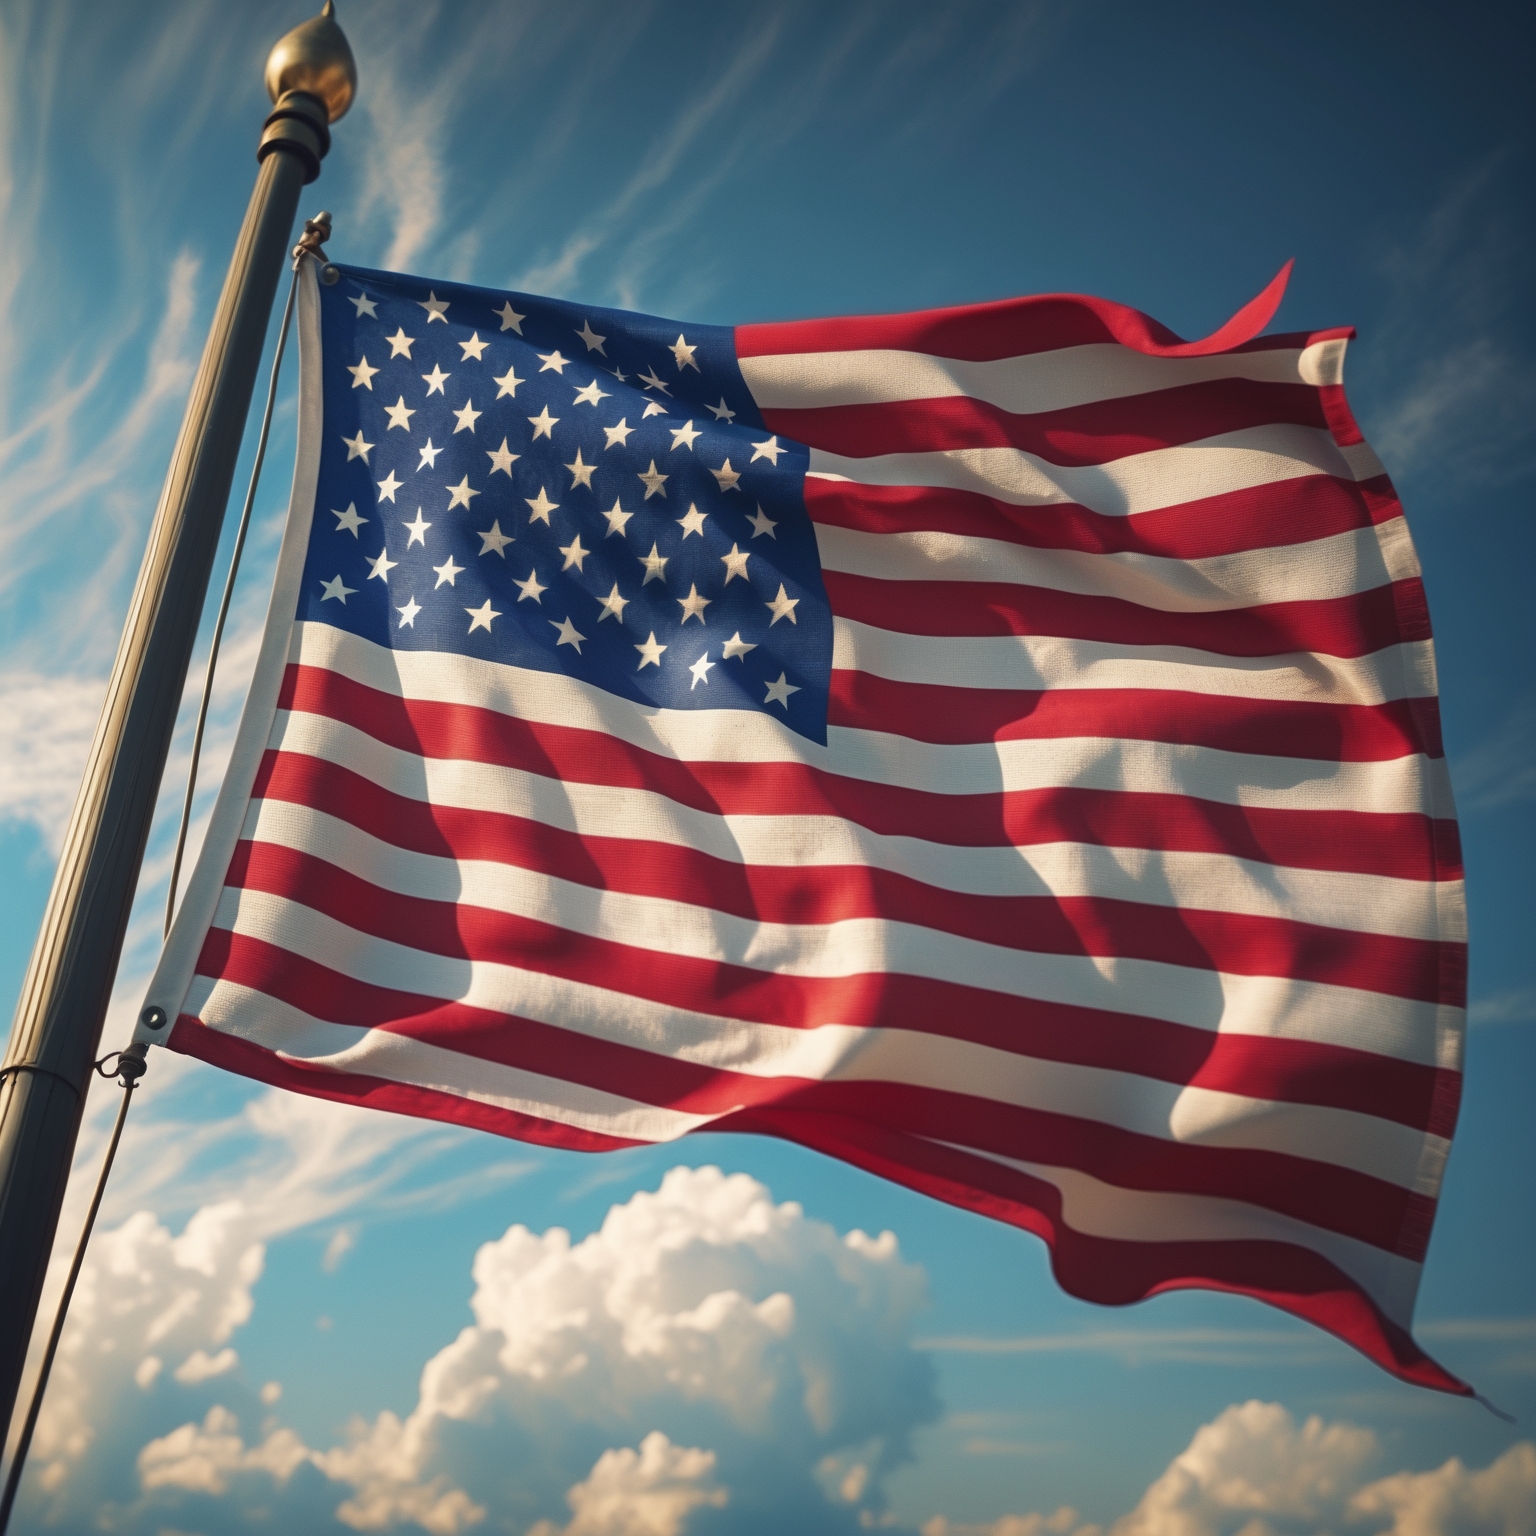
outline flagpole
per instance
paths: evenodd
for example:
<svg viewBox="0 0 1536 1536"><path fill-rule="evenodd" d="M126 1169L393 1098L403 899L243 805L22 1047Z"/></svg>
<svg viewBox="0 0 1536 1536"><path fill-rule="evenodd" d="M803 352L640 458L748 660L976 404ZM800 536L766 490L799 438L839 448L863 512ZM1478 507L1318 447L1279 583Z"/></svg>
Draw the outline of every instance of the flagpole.
<svg viewBox="0 0 1536 1536"><path fill-rule="evenodd" d="M15 1404L97 1050L214 557L279 278L284 265L302 186L316 179L329 145L329 126L349 108L357 83L352 53L327 0L323 12L282 38L269 56L264 79L274 104L258 146L258 173L176 442L47 907L23 985L0 1081L0 1448Z"/></svg>

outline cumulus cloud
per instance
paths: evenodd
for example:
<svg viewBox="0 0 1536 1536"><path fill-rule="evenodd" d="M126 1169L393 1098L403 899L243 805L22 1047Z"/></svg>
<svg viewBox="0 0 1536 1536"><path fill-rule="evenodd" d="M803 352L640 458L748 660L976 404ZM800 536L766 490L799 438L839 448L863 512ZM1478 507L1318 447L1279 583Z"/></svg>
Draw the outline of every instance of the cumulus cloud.
<svg viewBox="0 0 1536 1536"><path fill-rule="evenodd" d="M613 1207L598 1230L578 1241L558 1227L537 1234L518 1224L479 1250L472 1268L471 1323L425 1363L414 1410L355 1422L343 1444L312 1446L276 1418L281 1389L246 1383L231 1338L251 1313L264 1258L261 1205L232 1200L200 1209L178 1237L147 1212L104 1234L85 1273L38 1442L29 1513L60 1523L107 1513L124 1533L186 1527L237 1530L267 1520L298 1530L341 1524L363 1532L417 1528L452 1536L493 1520L541 1536L678 1536L707 1529L849 1531L887 1519L886 1480L909 1457L912 1433L938 1416L932 1364L911 1337L927 1296L923 1271L905 1260L892 1233L839 1232L745 1176L677 1167L654 1189ZM124 1456L91 1453L106 1424L144 1426ZM831 1460L841 1469L832 1486L817 1472ZM323 1215L329 1201L311 1196L310 1215Z"/></svg>
<svg viewBox="0 0 1536 1536"><path fill-rule="evenodd" d="M728 1491L713 1484L715 1453L696 1448L676 1447L661 1431L653 1431L643 1439L638 1450L622 1448L605 1451L586 1480L572 1488L566 1497L575 1517L559 1529L552 1521L539 1521L528 1536L681 1536L692 1512L701 1506L724 1507L728 1502Z"/></svg>
<svg viewBox="0 0 1536 1536"><path fill-rule="evenodd" d="M869 1446L868 1471L858 1508L884 1510L884 1476L908 1457L911 1432L937 1414L931 1365L911 1346L911 1325L926 1299L923 1273L901 1259L894 1235L839 1234L746 1176L678 1167L659 1186L611 1209L600 1230L576 1244L558 1227L538 1235L519 1225L480 1250L474 1264L473 1324L426 1364L417 1407L403 1420L387 1412L317 1463L333 1478L356 1486L355 1511L388 1507L454 1469L472 1504L541 1514L569 1498L577 1533L624 1529L604 1514L619 1484L651 1487L658 1533L719 1493L730 1498L737 1525L799 1507L813 1530L832 1513L810 1470L827 1455L847 1446ZM632 1425L653 1426L663 1437L626 1449ZM591 1474L567 1494L573 1465ZM493 1441L500 1449L495 1461L474 1451Z"/></svg>
<svg viewBox="0 0 1536 1536"><path fill-rule="evenodd" d="M1147 1489L1135 1509L1107 1528L1083 1524L1076 1512L1063 1506L1053 1514L1008 1515L987 1524L957 1524L938 1516L923 1525L921 1536L1313 1536L1317 1533L1352 1536L1536 1536L1536 1444L1518 1443L1486 1468L1472 1471L1455 1457L1433 1472L1404 1471L1373 1479L1369 1475L1382 1454L1378 1438L1370 1429L1311 1417L1299 1423L1284 1406L1251 1401L1231 1406L1196 1432L1190 1444Z"/></svg>

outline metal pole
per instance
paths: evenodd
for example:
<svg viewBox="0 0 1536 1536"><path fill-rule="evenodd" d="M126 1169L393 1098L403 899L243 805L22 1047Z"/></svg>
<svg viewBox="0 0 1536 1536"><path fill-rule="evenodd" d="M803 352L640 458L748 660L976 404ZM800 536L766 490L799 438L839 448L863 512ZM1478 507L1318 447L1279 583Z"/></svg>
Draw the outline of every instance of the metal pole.
<svg viewBox="0 0 1536 1536"><path fill-rule="evenodd" d="M329 144L329 124L346 110L355 89L355 67L328 0L323 13L282 39L268 60L267 85L275 103L258 147L259 170L170 464L45 915L20 996L0 1083L0 1426L10 1425L89 1083L216 548L277 285L286 258L301 187L316 178Z"/></svg>

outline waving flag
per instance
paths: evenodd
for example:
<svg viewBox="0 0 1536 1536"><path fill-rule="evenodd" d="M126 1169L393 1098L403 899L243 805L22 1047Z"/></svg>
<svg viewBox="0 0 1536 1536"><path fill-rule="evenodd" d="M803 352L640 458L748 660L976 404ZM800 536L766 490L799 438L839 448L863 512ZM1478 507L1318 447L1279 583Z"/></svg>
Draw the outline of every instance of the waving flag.
<svg viewBox="0 0 1536 1536"><path fill-rule="evenodd" d="M177 1050L293 1090L592 1151L722 1129L780 1135L1041 1235L1066 1290L1105 1303L1196 1285L1254 1295L1324 1326L1406 1380L1463 1392L1411 1339L1413 1304L1455 1116L1465 989L1464 911L1456 829L1440 743L1431 635L1415 555L1392 485L1355 427L1340 385L1347 330L1254 339L1278 303L1283 277L1213 338L1187 344L1137 312L1090 298L1051 297L892 317L716 329L347 267L325 288L307 267L301 291L301 424L293 498L261 660L202 857L150 993Z"/></svg>

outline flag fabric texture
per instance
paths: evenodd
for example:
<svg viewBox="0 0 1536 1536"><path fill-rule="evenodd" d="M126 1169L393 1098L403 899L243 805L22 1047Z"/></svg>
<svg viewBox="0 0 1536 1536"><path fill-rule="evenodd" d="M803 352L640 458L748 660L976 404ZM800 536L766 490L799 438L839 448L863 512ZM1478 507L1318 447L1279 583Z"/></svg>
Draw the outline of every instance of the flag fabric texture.
<svg viewBox="0 0 1536 1536"><path fill-rule="evenodd" d="M712 328L344 266L328 287L308 262L300 281L300 438L291 508L256 677L200 860L148 998L172 1023L138 1035L287 1089L590 1151L661 1141L702 1129L779 1135L1041 1236L1069 1293L1111 1304L1191 1285L1253 1295L1330 1329L1402 1379L1465 1393L1412 1339L1413 1305L1457 1108L1465 996L1465 917L1456 825L1441 746L1430 630L1417 560L1394 488L1355 425L1341 387L1347 329L1262 337L1286 274L1214 336L1189 344L1136 310L1057 295L890 317Z"/></svg>

